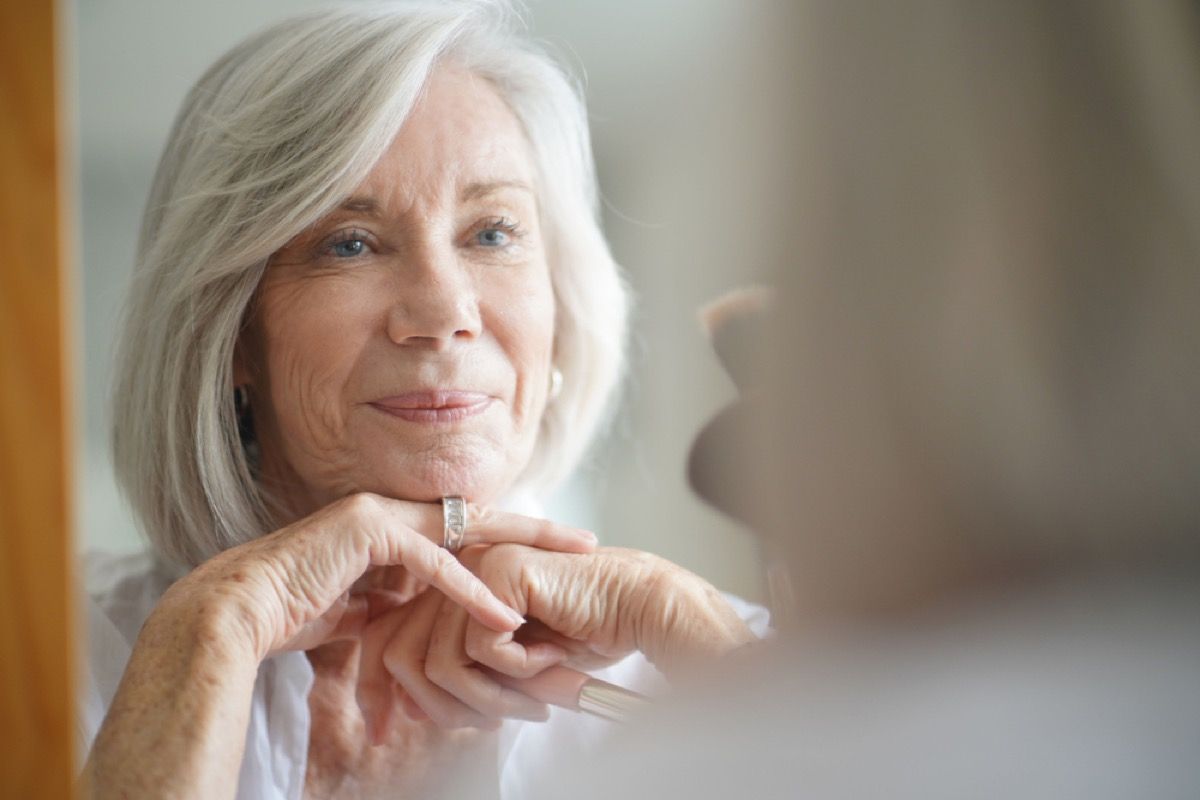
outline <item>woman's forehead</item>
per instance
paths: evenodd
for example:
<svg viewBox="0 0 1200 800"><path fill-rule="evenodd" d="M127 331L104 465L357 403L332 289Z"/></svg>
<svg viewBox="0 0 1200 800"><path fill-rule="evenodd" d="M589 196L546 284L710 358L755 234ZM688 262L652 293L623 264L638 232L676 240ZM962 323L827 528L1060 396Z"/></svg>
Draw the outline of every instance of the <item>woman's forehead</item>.
<svg viewBox="0 0 1200 800"><path fill-rule="evenodd" d="M445 66L435 70L405 123L361 186L352 194L357 198L371 198L382 205L406 205L425 199L466 202L495 192L533 192L534 167L528 143L519 122L492 84L459 67Z"/></svg>

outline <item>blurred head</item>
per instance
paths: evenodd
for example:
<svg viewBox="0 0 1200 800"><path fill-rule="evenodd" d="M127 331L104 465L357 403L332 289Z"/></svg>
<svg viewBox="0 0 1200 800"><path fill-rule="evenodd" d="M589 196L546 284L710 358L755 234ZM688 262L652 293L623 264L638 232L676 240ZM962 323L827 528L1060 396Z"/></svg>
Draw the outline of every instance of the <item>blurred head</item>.
<svg viewBox="0 0 1200 800"><path fill-rule="evenodd" d="M502 1L353 6L296 17L249 39L221 59L201 78L184 103L157 172L144 223L117 380L114 443L118 474L160 556L190 565L353 491L369 491L429 501L451 492L490 502L517 488L545 489L568 473L586 448L621 373L627 298L597 222L596 191L584 110L578 94L558 67L517 32L516 20ZM562 391L551 403L547 393L552 367L562 372ZM239 432L235 385L250 399Z"/></svg>
<svg viewBox="0 0 1200 800"><path fill-rule="evenodd" d="M965 589L1086 569L1169 563L1196 567L1200 522L1200 268L1200 65L1196 15L1187 3L947 3L930 1L862 13L851 5L799 3L793 54L796 79L779 121L800 145L778 156L793 177L786 197L773 198L788 213L788 236L763 244L762 258L781 264L772 322L762 339L762 385L756 406L722 438L748 448L729 480L748 486L747 514L791 568L798 600L810 618L887 614Z"/></svg>

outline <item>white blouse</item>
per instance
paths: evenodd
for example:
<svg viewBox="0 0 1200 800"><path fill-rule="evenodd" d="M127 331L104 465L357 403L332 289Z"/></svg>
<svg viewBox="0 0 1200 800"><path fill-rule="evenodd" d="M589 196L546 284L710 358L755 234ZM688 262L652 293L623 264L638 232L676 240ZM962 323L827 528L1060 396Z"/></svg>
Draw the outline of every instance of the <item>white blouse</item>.
<svg viewBox="0 0 1200 800"><path fill-rule="evenodd" d="M87 754L114 695L142 624L174 577L160 569L148 554L118 555L89 554L84 563L88 646L81 676L77 753ZM263 661L255 684L237 797L258 800L300 800L304 790L310 723L307 697L314 675L305 654L293 651ZM553 764L565 759L575 760L597 749L615 728L613 724L590 716L558 708L551 708L549 721L540 723L507 719L500 730L497 771L500 778L500 798L512 800L530 795L535 781L548 772ZM665 680L644 657L636 653L609 667L593 673L597 677L649 695L663 692ZM727 595L728 600L757 636L765 636L769 627L766 609Z"/></svg>

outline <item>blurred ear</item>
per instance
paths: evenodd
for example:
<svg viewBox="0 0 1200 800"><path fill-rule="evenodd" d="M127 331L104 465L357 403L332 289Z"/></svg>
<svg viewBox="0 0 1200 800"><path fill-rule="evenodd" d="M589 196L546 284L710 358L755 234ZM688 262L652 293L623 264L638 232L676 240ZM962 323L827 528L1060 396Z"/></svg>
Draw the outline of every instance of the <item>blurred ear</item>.
<svg viewBox="0 0 1200 800"><path fill-rule="evenodd" d="M763 347L767 327L765 322L772 309L773 291L767 287L752 285L731 290L700 309L698 316L711 341L714 350L722 366L738 388L743 393L761 382L761 376L756 374L754 354Z"/></svg>
<svg viewBox="0 0 1200 800"><path fill-rule="evenodd" d="M755 526L763 521L755 518L756 501L755 471L747 467L755 462L751 444L754 440L755 419L766 411L755 389L764 381L758 373L755 355L765 347L766 324L772 301L772 291L764 287L750 286L728 292L701 309L699 317L711 340L716 356L739 390L740 397L718 413L697 435L688 458L688 478L693 490L711 505L740 521Z"/></svg>

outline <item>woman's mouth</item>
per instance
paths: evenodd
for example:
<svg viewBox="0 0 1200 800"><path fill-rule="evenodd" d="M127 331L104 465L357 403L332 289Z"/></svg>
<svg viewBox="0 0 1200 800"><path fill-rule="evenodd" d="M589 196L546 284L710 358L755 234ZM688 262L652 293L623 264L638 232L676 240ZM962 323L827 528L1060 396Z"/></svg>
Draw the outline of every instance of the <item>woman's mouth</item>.
<svg viewBox="0 0 1200 800"><path fill-rule="evenodd" d="M410 422L427 423L451 423L480 414L491 405L493 398L489 395L477 392L450 390L435 390L414 392L382 398L370 403L375 409Z"/></svg>

